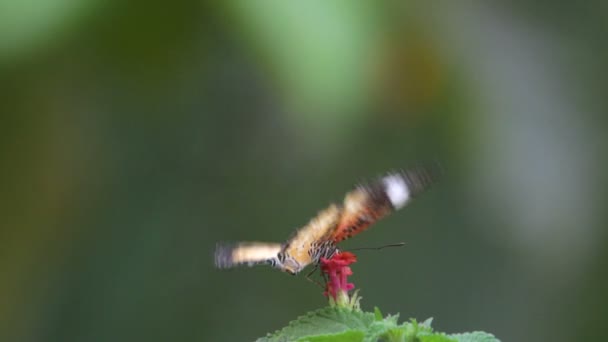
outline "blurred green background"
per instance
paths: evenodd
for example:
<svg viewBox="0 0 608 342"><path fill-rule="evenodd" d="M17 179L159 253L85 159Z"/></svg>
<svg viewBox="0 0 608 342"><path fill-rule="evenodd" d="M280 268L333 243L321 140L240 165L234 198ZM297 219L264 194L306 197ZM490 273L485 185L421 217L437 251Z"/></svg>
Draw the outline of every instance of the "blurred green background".
<svg viewBox="0 0 608 342"><path fill-rule="evenodd" d="M264 268L216 271L211 258L216 241L238 240L282 241L330 201L339 201L356 182L425 160L442 159L446 173L441 183L410 206L343 245L347 248L406 241L406 248L360 253L353 280L362 293L364 310L378 306L386 313L400 312L403 319L434 317L434 328L448 332L487 330L505 341L603 340L608 313L607 154L607 14L605 3L503 2L498 3L306 1L155 2L6 0L0 3L0 341L244 341L272 332L299 315L327 304L319 289L304 279Z"/></svg>

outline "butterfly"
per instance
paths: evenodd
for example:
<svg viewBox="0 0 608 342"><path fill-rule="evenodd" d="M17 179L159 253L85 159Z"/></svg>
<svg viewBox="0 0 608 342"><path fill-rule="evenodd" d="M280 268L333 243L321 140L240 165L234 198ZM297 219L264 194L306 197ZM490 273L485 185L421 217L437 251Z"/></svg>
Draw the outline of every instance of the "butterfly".
<svg viewBox="0 0 608 342"><path fill-rule="evenodd" d="M298 230L284 243L244 242L230 244L220 243L216 246L215 257L215 267L220 268L228 268L241 265L251 265L266 264L293 275L297 274L309 265L318 265L321 258L329 259L339 251L337 244L367 229L372 224L394 211L403 208L414 198L432 185L436 179L437 167L430 168L419 166L411 169L389 173L372 181L359 185L353 190L347 193L342 204L333 204L321 211L307 224Z"/></svg>

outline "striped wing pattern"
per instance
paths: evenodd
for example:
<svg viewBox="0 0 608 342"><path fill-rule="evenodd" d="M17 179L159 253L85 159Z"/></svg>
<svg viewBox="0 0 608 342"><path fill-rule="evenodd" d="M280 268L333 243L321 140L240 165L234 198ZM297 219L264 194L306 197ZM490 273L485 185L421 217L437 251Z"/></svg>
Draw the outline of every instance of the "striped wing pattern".
<svg viewBox="0 0 608 342"><path fill-rule="evenodd" d="M330 237L333 242L338 243L355 235L367 229L374 223L388 214L405 206L415 197L429 187L433 182L434 178L428 169L420 167L406 171L389 174L366 185L361 185L346 195L343 205L343 209L340 222Z"/></svg>

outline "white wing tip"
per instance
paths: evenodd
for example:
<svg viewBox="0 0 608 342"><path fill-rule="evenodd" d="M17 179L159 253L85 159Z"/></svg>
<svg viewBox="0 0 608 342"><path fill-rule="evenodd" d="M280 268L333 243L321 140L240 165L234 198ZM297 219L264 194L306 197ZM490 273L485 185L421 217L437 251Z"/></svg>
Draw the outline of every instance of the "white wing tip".
<svg viewBox="0 0 608 342"><path fill-rule="evenodd" d="M397 174L391 174L383 177L383 182L386 193L393 207L396 209L402 208L410 199L410 191L405 180L404 181L403 177Z"/></svg>

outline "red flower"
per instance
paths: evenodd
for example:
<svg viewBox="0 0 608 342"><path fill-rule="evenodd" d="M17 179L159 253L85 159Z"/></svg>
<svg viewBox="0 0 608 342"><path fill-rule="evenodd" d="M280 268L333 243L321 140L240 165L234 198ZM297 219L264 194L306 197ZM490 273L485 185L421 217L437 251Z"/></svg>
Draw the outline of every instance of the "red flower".
<svg viewBox="0 0 608 342"><path fill-rule="evenodd" d="M348 300L348 291L354 288L354 283L348 283L347 277L353 274L353 273L349 265L357 261L355 255L350 252L341 252L336 254L329 259L323 258L320 259L322 273L327 275L325 296L331 295L336 302L340 302L339 298Z"/></svg>

